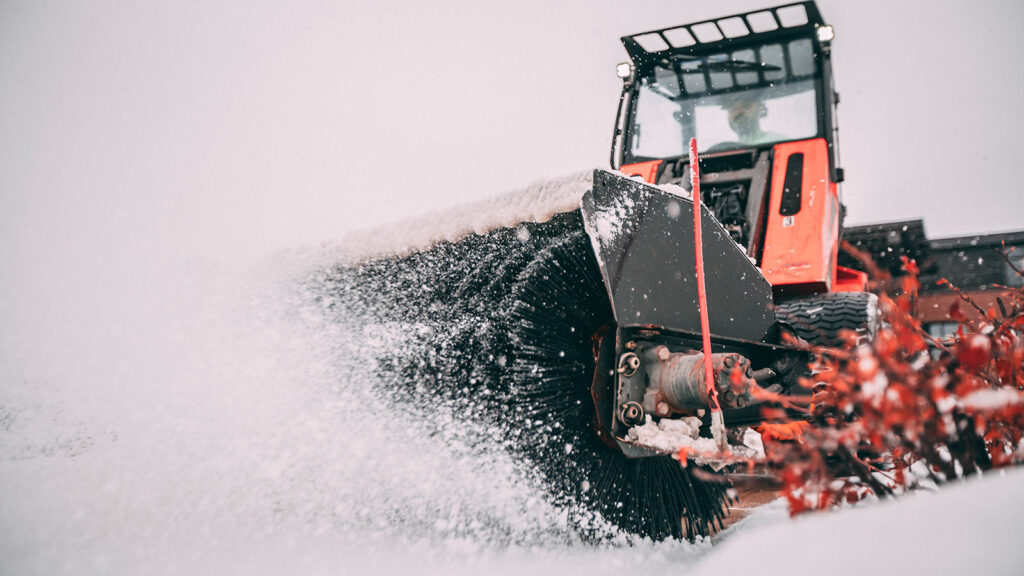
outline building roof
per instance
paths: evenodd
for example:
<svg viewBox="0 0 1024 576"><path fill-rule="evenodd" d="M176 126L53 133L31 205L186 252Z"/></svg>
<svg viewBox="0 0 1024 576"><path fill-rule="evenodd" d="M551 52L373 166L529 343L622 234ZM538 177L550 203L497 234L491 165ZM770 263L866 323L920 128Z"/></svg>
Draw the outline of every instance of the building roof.
<svg viewBox="0 0 1024 576"><path fill-rule="evenodd" d="M1018 262L1024 255L1024 230L998 233L931 239L926 238L922 219L874 224L845 228L844 237L849 243L870 255L878 266L889 271L894 276L900 276L902 262L899 256L907 256L916 260L921 271L922 292L940 292L948 289L938 285L938 281L944 278L963 290L984 290L995 284L1021 284L1003 256L1004 248L1018 247L1012 258ZM862 270L865 268L851 256L841 252L839 260L840 265Z"/></svg>
<svg viewBox="0 0 1024 576"><path fill-rule="evenodd" d="M930 256L930 247L924 231L923 220L912 220L847 227L843 230L843 238L852 245L872 257L876 265L896 276L900 275L902 263L901 256L906 256L917 261L919 265L925 265ZM839 265L861 270L864 268L855 258L841 251L839 258Z"/></svg>

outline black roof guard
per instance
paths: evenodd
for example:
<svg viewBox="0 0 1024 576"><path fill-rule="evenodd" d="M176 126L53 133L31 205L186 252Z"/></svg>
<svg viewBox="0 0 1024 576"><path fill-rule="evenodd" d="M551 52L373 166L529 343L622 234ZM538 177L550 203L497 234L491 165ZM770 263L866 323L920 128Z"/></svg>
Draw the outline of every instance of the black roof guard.
<svg viewBox="0 0 1024 576"><path fill-rule="evenodd" d="M621 39L631 59L638 66L668 57L685 54L696 54L726 49L738 43L746 44L766 41L780 37L814 33L815 29L825 24L814 1L810 0L688 24L626 36Z"/></svg>

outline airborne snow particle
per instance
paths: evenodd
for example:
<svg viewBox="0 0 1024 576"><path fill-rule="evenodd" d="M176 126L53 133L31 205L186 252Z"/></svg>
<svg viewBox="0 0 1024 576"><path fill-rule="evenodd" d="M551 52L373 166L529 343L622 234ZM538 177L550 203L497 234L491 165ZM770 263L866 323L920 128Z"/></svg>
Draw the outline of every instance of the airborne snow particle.
<svg viewBox="0 0 1024 576"><path fill-rule="evenodd" d="M668 216L674 220L679 218L681 214L681 207L677 201L673 200L668 202L666 209L667 209Z"/></svg>

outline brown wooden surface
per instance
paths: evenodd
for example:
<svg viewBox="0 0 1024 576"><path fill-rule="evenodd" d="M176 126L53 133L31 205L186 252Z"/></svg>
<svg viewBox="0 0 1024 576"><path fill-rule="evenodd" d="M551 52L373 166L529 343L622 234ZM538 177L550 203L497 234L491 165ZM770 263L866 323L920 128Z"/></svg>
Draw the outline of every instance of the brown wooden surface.
<svg viewBox="0 0 1024 576"><path fill-rule="evenodd" d="M777 482L771 479L749 479L741 481L734 481L734 488L737 492L738 500L731 508L724 521L723 529L727 528L746 517L754 509L768 503L779 497L778 490L779 486Z"/></svg>

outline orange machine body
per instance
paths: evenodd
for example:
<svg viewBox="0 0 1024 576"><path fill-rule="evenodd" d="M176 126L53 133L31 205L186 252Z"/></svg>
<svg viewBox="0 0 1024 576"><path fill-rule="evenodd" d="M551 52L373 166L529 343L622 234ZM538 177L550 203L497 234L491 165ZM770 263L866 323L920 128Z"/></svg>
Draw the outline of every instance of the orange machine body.
<svg viewBox="0 0 1024 576"><path fill-rule="evenodd" d="M764 221L763 245L758 264L776 294L788 296L839 291L863 291L868 277L864 273L836 266L839 245L840 205L836 183L832 181L827 141L823 137L808 140L782 143L773 146L771 174ZM657 182L662 159L620 166L620 171L629 176L638 176L653 184Z"/></svg>

